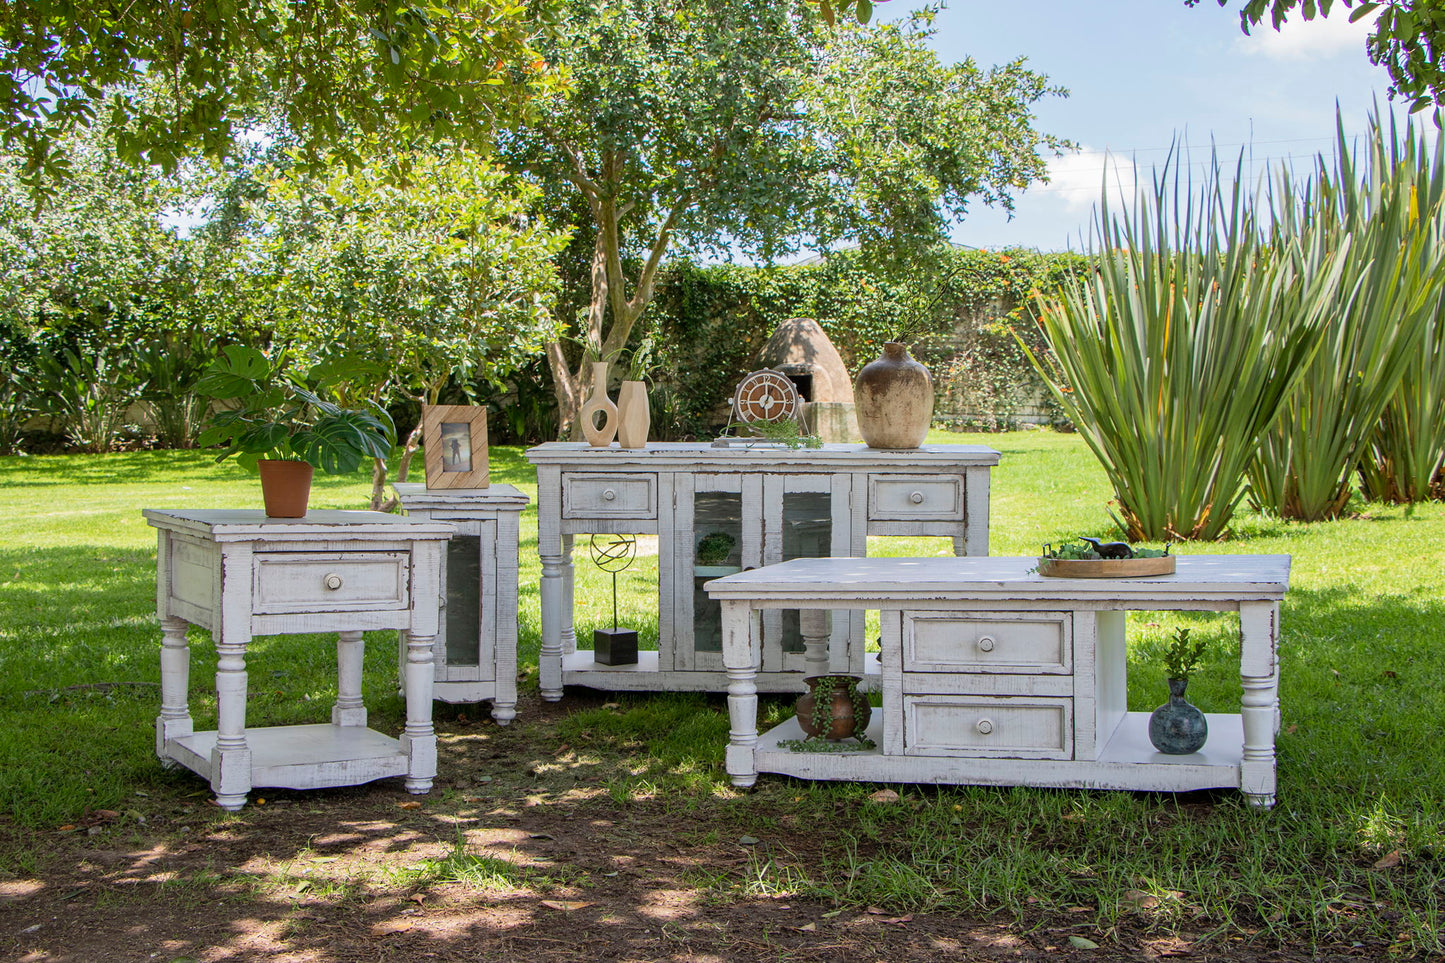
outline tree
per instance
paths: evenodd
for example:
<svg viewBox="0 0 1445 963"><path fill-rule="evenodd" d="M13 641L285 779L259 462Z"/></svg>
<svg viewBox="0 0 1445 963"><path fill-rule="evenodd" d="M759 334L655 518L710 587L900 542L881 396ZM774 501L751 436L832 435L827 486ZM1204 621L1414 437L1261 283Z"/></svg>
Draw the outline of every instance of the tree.
<svg viewBox="0 0 1445 963"><path fill-rule="evenodd" d="M983 71L971 61L946 66L925 46L933 11L925 10L904 24L866 28L839 19L830 30L806 0L707 0L626 0L605 4L569 0L558 30L539 43L546 58L570 70L571 96L543 96L522 128L500 140L500 156L541 183L551 209L582 214L573 246L584 245L585 298L572 318L581 353L558 340L547 348L564 432L572 428L590 376L590 359L617 357L652 297L658 269L674 245L696 253L738 251L767 261L811 242L861 241L868 250L924 250L976 199L1009 206L1014 193L1046 175L1041 150L1065 145L1031 128L1031 104L1055 90L1020 61Z"/></svg>
<svg viewBox="0 0 1445 963"><path fill-rule="evenodd" d="M551 301L556 276L552 260L567 236L527 213L535 203L536 189L509 177L471 152L455 149L440 154L427 151L407 159L410 176L405 186L393 183L376 172L392 165L384 159L354 171L334 170L325 176L264 168L247 174L254 187L238 191L249 223L239 235L236 276L255 312L269 316L274 346L289 351L303 368L335 358L334 373L344 377L342 401L353 407L366 398L387 404L399 398L434 405L451 382L498 384L539 352L556 333ZM420 442L420 425L406 441L399 481ZM383 507L384 465L374 474L373 507Z"/></svg>
<svg viewBox="0 0 1445 963"><path fill-rule="evenodd" d="M62 138L75 129L98 125L107 129L124 161L154 163L169 171L195 149L215 157L229 153L238 130L275 106L303 158L318 164L331 155L355 164L363 137L383 132L392 144L457 138L475 145L515 117L536 92L552 89L562 78L531 49L531 35L549 21L554 0L518 0L514 3L459 0L447 4L381 0L299 3L282 0L199 0L189 3L108 3L97 0L8 0L0 6L0 144L24 155L26 181L33 187L52 186L71 169Z"/></svg>
<svg viewBox="0 0 1445 963"><path fill-rule="evenodd" d="M1390 96L1399 95L1408 101L1412 111L1445 104L1445 66L1440 59L1445 52L1445 7L1436 0L1338 0L1354 22L1378 11L1379 15L1367 40L1367 53L1372 63L1385 66L1391 77ZM1293 11L1298 10L1305 20L1329 16L1336 0L1248 0L1240 10L1241 28L1247 34L1268 15L1272 25L1277 31ZM1217 0L1220 7L1227 7L1231 0ZM1186 6L1195 6L1200 0L1185 0Z"/></svg>

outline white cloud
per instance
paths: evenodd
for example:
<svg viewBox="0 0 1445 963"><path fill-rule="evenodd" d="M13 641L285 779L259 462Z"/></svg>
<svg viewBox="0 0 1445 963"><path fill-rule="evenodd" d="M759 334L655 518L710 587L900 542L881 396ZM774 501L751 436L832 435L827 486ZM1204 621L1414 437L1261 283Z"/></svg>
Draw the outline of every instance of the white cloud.
<svg viewBox="0 0 1445 963"><path fill-rule="evenodd" d="M1298 18L1285 21L1279 31L1273 30L1268 19L1253 28L1250 35L1242 35L1236 39L1235 46L1240 52L1279 61L1307 61L1326 60L1345 54L1363 57L1365 41L1373 25L1374 17L1369 15L1356 23L1349 23L1350 9L1337 5L1330 16L1307 21Z"/></svg>
<svg viewBox="0 0 1445 963"><path fill-rule="evenodd" d="M1086 212L1098 204L1107 178L1111 205L1132 200L1136 192L1136 168L1134 160L1086 148L1079 152L1052 159L1049 164L1049 184L1033 189L1030 194L1048 194L1055 197L1070 212Z"/></svg>

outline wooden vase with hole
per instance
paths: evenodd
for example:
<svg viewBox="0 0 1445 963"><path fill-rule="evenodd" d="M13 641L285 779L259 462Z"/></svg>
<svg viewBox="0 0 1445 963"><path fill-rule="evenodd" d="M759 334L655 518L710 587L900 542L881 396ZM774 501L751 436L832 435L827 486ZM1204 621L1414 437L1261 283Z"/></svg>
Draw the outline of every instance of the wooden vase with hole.
<svg viewBox="0 0 1445 963"><path fill-rule="evenodd" d="M306 515L314 469L310 464L303 461L262 459L257 462L261 483L265 513L269 518L300 518Z"/></svg>
<svg viewBox="0 0 1445 963"><path fill-rule="evenodd" d="M607 374L608 364L604 362L593 363L593 393L589 400L581 407L580 414L583 434L589 444L595 447L609 447L618 431L618 408L607 395ZM600 413L604 417L600 427L593 418Z"/></svg>

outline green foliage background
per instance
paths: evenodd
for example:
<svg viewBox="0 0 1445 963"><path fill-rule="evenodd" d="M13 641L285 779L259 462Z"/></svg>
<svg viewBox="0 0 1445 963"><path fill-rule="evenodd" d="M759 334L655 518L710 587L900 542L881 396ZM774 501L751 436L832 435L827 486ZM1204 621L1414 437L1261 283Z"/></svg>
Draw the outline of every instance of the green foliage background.
<svg viewBox="0 0 1445 963"><path fill-rule="evenodd" d="M1058 411L1015 340L1014 331L1037 351L1044 349L1032 305L1034 291L1053 291L1088 263L1082 254L952 249L942 253L928 273L899 275L874 269L855 253L840 253L816 264L768 268L705 266L676 261L664 271L646 328L634 340L651 339L658 367L654 375L654 426L669 437L703 437L720 427L732 389L743 374L757 367L757 355L779 322L796 315L818 319L852 373L879 354L882 344L905 331L916 355L932 369L939 398L935 419L952 427L1005 427L1017 424L1022 410L1038 401L1059 421Z"/></svg>

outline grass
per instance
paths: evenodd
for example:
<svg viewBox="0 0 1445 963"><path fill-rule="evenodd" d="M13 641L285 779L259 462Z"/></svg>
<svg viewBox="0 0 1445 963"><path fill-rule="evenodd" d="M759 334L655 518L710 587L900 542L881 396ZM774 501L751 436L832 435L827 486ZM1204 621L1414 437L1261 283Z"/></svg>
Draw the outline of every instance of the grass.
<svg viewBox="0 0 1445 963"><path fill-rule="evenodd" d="M781 894L903 912L1002 912L1026 928L1045 918L1086 919L1099 931L1128 926L1223 940L1243 936L1290 944L1363 941L1405 953L1439 953L1444 947L1445 772L1437 748L1445 706L1444 622L1445 504L1406 508L1360 503L1351 519L1304 525L1244 515L1232 541L1183 551L1292 554L1292 586L1283 606L1279 806L1269 814L1251 811L1235 793L1164 794L899 785L896 805L871 803L875 785L812 783L766 776L746 795L730 790L720 764L728 726L723 700L703 694L622 695L611 702L569 697L557 721L519 720L506 737L536 751L527 790L544 800L584 781L635 818L685 816L697 846L746 833L764 839L787 837L793 826L827 826L805 857L778 844L733 870L699 871L695 883L712 901ZM130 811L155 801L200 808L208 794L199 779L158 767L149 737L158 702L158 631L154 622L154 534L139 515L142 507L234 507L258 502L255 480L198 452L143 452L117 455L0 458L0 810L21 830L54 829L98 810ZM991 444L1004 455L993 477L991 548L995 554L1036 554L1043 543L1110 531L1105 479L1077 436L1029 433L937 437L933 440ZM1130 708L1145 711L1165 699L1159 655L1174 627L1187 626L1211 642L1189 696L1209 712L1238 704L1236 620L1225 615L1142 613L1130 616ZM257 639L248 714L258 725L316 721L334 696L333 646L312 636ZM396 873L400 886L435 880L542 889L574 881L568 874L468 851L462 844L446 859ZM534 689L539 633L535 508L523 518L520 644L525 686ZM375 727L399 730L403 708L395 692L394 638L379 632L368 647L365 688ZM656 645L655 556L645 556L624 576L621 620ZM579 637L611 620L611 580L586 562L578 551ZM193 645L192 707L200 727L214 719L209 645ZM315 507L361 507L367 495L364 479L318 478ZM535 496L535 478L518 449L492 449L492 477ZM0 847L0 875L44 872L46 854L19 843ZM889 539L869 545L876 554L946 554L949 543L934 539ZM766 725L791 715L790 699L763 699ZM311 871L306 886L325 889L324 863ZM300 885L283 866L268 885ZM246 821L239 817L197 812L196 819ZM465 805L439 792L438 805Z"/></svg>

